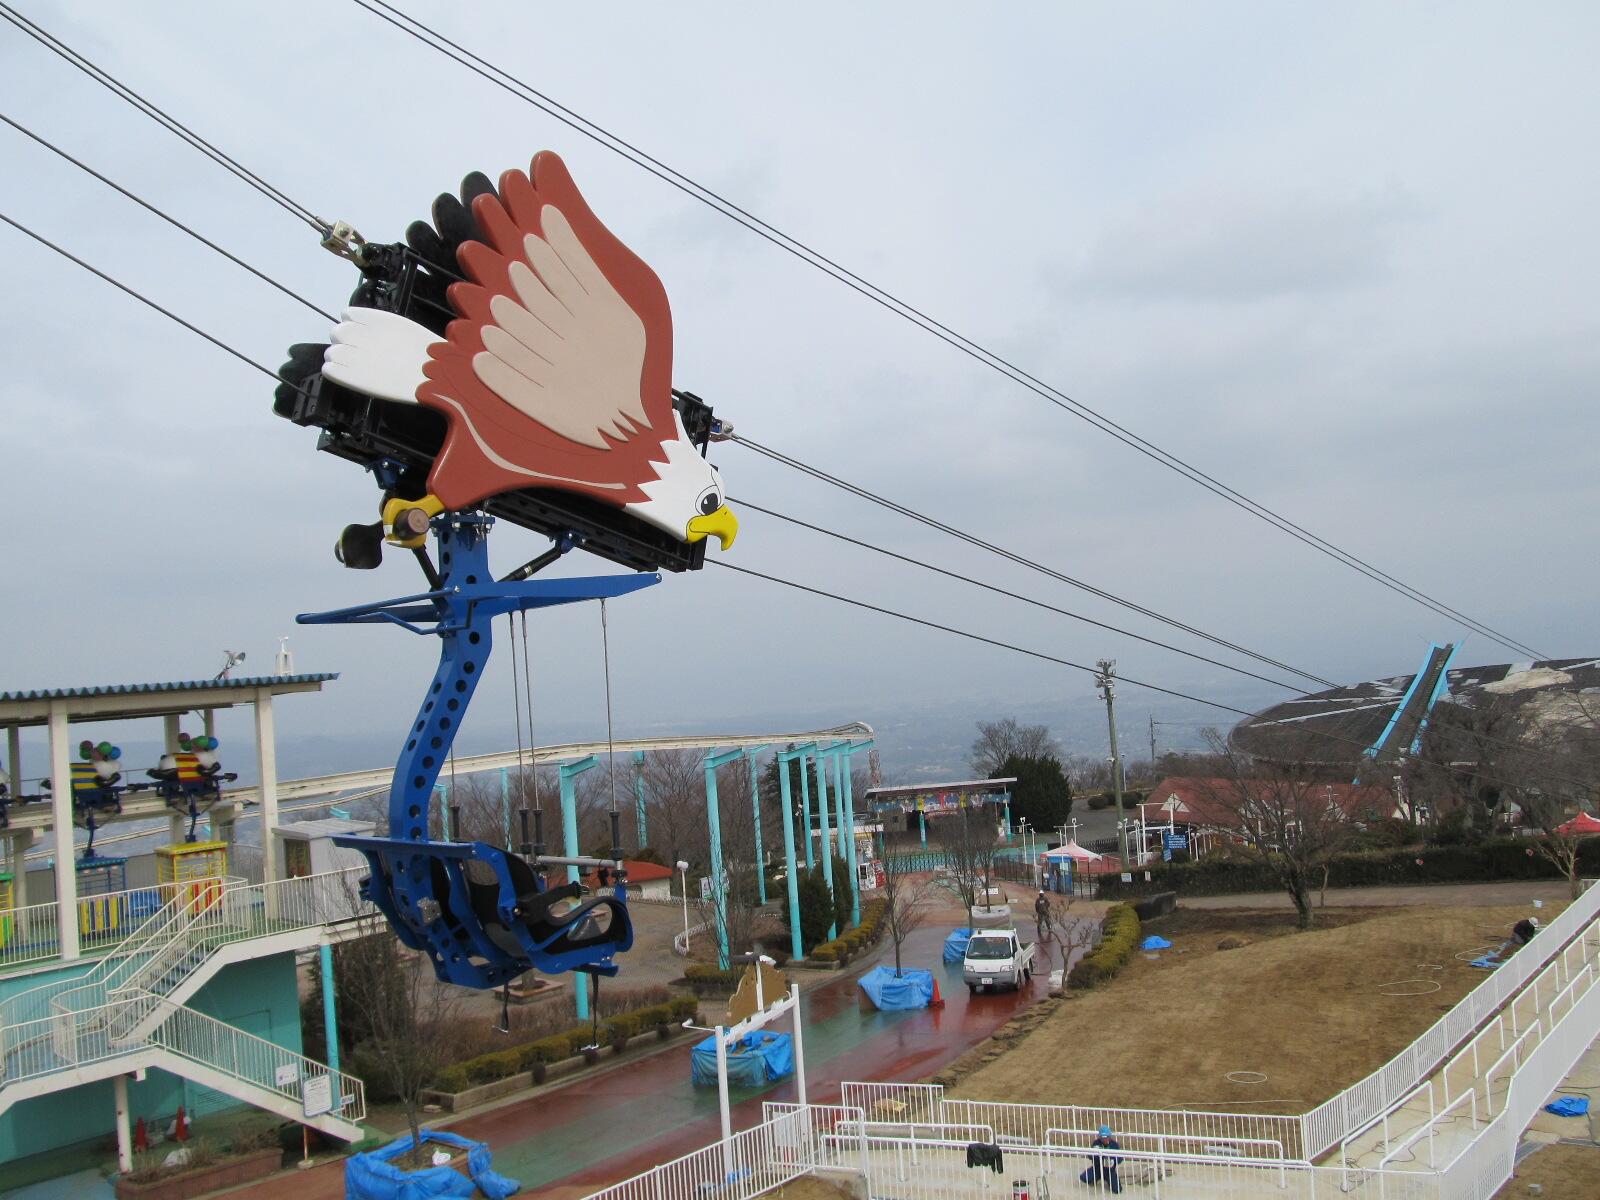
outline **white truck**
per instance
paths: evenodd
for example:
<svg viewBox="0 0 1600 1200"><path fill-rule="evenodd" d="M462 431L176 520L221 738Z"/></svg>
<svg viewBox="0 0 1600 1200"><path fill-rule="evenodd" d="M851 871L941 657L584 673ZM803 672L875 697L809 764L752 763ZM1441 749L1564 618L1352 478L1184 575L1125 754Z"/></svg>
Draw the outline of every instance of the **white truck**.
<svg viewBox="0 0 1600 1200"><path fill-rule="evenodd" d="M963 979L971 992L1008 986L1019 989L1031 978L1036 948L1036 944L1022 941L1014 929L979 929L974 931L968 942L962 965Z"/></svg>

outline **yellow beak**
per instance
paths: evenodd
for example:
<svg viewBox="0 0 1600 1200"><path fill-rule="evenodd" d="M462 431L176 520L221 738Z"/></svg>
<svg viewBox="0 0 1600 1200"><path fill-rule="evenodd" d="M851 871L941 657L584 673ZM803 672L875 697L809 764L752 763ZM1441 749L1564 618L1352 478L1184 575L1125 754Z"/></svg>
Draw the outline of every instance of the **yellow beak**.
<svg viewBox="0 0 1600 1200"><path fill-rule="evenodd" d="M692 543L713 535L719 539L721 550L728 550L734 542L738 531L738 520L730 508L725 504L711 514L694 517L688 523L686 529L686 540Z"/></svg>

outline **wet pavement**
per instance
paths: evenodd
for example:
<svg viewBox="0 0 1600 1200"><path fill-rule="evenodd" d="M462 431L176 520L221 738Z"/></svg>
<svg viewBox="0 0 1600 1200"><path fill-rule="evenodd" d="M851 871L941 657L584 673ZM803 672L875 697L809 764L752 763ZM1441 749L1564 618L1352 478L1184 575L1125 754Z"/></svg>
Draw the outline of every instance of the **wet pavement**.
<svg viewBox="0 0 1600 1200"><path fill-rule="evenodd" d="M648 1059L450 1123L451 1131L489 1144L496 1170L521 1181L526 1191L553 1196L581 1196L715 1142L720 1132L716 1088L693 1088L690 1079L690 1053L697 1036ZM864 1002L857 981L863 970L893 957L887 945L837 976L809 986L802 994L803 1036L809 1099L814 1103L836 1103L843 1080L915 1080L948 1064L1047 991L1039 977L1021 991L971 997L960 981L960 964L940 964L942 942L952 924L942 922L912 933L901 953L905 966L933 966L944 1001L943 1008L899 1013L879 1013ZM342 1195L342 1161L240 1190L232 1195L313 1200ZM737 1130L760 1122L763 1101L794 1101L798 1096L792 1079L761 1088L732 1090L733 1126ZM1032 937L1031 926L1020 924L1024 937Z"/></svg>

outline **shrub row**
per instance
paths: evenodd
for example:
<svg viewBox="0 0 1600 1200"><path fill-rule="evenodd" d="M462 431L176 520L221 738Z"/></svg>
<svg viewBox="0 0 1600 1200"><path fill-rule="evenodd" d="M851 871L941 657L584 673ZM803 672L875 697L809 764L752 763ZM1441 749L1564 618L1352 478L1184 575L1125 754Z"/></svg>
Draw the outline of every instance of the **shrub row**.
<svg viewBox="0 0 1600 1200"><path fill-rule="evenodd" d="M539 1065L547 1065L575 1056L592 1041L593 1029L590 1023L520 1045L482 1055L443 1068L434 1083L442 1091L455 1092L508 1077ZM601 1040L609 1044L617 1044L636 1034L658 1026L692 1018L698 1010L698 1000L691 996L678 996L665 1003L611 1016L601 1023Z"/></svg>
<svg viewBox="0 0 1600 1200"><path fill-rule="evenodd" d="M1109 980L1130 960L1140 940L1141 924L1131 905L1115 904L1109 908L1102 923L1102 939L1099 945L1072 967L1067 979L1068 986L1087 989Z"/></svg>
<svg viewBox="0 0 1600 1200"><path fill-rule="evenodd" d="M684 977L697 996L721 995L733 991L737 986L746 968L742 965L722 969L712 964L692 964L684 969Z"/></svg>
<svg viewBox="0 0 1600 1200"><path fill-rule="evenodd" d="M809 957L816 961L828 963L848 961L876 941L883 930L883 919L886 908L886 901L880 897L869 901L863 908L861 923L837 937L814 948Z"/></svg>
<svg viewBox="0 0 1600 1200"><path fill-rule="evenodd" d="M1559 869L1536 849L1534 839L1494 839L1471 845L1434 846L1364 851L1334 856L1329 862L1328 884L1329 888L1562 878ZM1145 882L1139 872L1131 885L1109 876L1099 880L1099 895L1110 898L1141 896L1169 890L1192 896L1274 891L1281 887L1269 864L1258 860L1212 855L1196 863L1159 865L1150 869L1150 882ZM1600 873L1600 837L1579 842L1579 875Z"/></svg>

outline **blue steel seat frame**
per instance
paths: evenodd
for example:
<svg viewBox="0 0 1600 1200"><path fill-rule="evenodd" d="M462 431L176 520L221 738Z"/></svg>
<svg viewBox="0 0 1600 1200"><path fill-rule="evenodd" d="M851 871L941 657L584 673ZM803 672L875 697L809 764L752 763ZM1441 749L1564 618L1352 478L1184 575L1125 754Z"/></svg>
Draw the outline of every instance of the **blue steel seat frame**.
<svg viewBox="0 0 1600 1200"><path fill-rule="evenodd" d="M373 870L362 886L362 895L381 910L404 945L428 955L440 980L476 988L495 988L534 968L549 974L575 970L614 975L613 956L632 946L632 931L623 896L596 898L555 916L550 906L572 898L570 892L550 895L541 875L521 858L482 842L444 842L428 840L429 809L437 780L491 650L493 619L519 611L625 595L660 582L659 574L497 582L488 568L487 537L493 518L480 513L446 513L431 522L439 550L438 584L429 591L380 602L296 617L303 624L393 624L415 634L441 638L439 666L397 763L389 797L389 837L338 837L335 843L361 850ZM612 919L608 934L584 936L603 913Z"/></svg>

